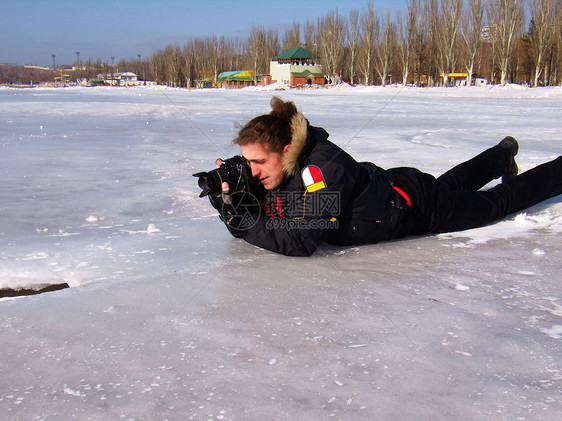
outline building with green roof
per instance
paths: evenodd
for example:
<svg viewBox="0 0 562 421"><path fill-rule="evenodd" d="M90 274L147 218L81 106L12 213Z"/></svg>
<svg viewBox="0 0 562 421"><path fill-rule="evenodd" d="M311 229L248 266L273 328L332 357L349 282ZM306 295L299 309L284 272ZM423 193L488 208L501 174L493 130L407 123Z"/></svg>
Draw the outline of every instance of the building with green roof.
<svg viewBox="0 0 562 421"><path fill-rule="evenodd" d="M308 50L300 46L291 48L274 57L270 63L270 83L278 83L293 87L303 85L325 85L326 79L319 63L319 57Z"/></svg>
<svg viewBox="0 0 562 421"><path fill-rule="evenodd" d="M278 55L272 59L280 63L284 62L287 63L294 62L295 60L303 62L314 65L316 59L319 59L319 57L311 52L299 46L300 47L292 47Z"/></svg>
<svg viewBox="0 0 562 421"><path fill-rule="evenodd" d="M218 75L218 86L225 88L237 88L247 86L255 85L254 71L250 70L240 70L238 71L227 71L223 72Z"/></svg>

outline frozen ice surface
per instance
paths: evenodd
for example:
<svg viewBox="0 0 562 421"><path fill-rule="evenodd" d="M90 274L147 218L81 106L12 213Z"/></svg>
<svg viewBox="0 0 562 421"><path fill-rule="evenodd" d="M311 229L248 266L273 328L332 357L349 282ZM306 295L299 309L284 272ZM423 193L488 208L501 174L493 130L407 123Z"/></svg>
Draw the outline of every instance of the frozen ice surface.
<svg viewBox="0 0 562 421"><path fill-rule="evenodd" d="M436 174L498 142L506 134L520 140L519 165L522 171L562 154L562 88L525 88L509 86L459 89L360 88L275 92L260 90L208 90L75 88L63 89L0 89L0 288L18 288L65 282L72 287L63 291L0 301L0 412L5 420L116 419L271 420L374 419L553 420L562 418L561 368L562 306L560 299L562 204L560 196L493 225L469 231L343 249L325 246L310 258L289 258L264 251L230 237L206 200L199 199L194 172L214 168L214 160L238 152L230 143L240 123L267 111L272 94L295 101L313 125L325 127L335 141L359 159L372 161L383 167L411 165Z"/></svg>

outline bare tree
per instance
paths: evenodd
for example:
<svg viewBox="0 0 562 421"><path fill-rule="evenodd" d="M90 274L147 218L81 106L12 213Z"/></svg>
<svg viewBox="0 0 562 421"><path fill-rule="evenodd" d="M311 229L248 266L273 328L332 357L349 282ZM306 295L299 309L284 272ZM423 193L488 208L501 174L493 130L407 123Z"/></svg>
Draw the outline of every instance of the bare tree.
<svg viewBox="0 0 562 421"><path fill-rule="evenodd" d="M562 84L562 1L557 0L556 4L555 21L555 41L553 45L553 50L551 56L551 84L555 84L556 79L561 86Z"/></svg>
<svg viewBox="0 0 562 421"><path fill-rule="evenodd" d="M275 29L269 29L267 33L266 40L266 49L265 53L266 63L266 68L264 72L265 73L269 72L269 63L271 59L275 56L280 53L280 44L278 31Z"/></svg>
<svg viewBox="0 0 562 421"><path fill-rule="evenodd" d="M151 55L150 64L150 70L153 80L159 84L163 83L164 79L163 74L163 59L161 51L156 51Z"/></svg>
<svg viewBox="0 0 562 421"><path fill-rule="evenodd" d="M331 77L334 82L336 79L336 75L341 69L344 48L345 32L346 27L344 20L337 10L328 13L325 17L320 19L318 25L318 38L319 50L324 73Z"/></svg>
<svg viewBox="0 0 562 421"><path fill-rule="evenodd" d="M492 34L492 40L497 58L497 62L501 75L500 82L502 86L507 83L508 69L516 46L522 32L523 10L523 0L489 0L488 6L488 18L490 23Z"/></svg>
<svg viewBox="0 0 562 421"><path fill-rule="evenodd" d="M373 71L374 50L376 46L376 42L377 36L376 32L379 27L379 19L374 10L373 1L371 0L368 4L366 9L361 16L361 25L362 29L361 34L361 43L359 59L359 65L365 85L370 85Z"/></svg>
<svg viewBox="0 0 562 421"><path fill-rule="evenodd" d="M396 26L391 17L390 13L388 11L380 23L380 28L377 32L378 38L377 43L377 47L375 50L375 67L381 82L382 86L386 86L388 76L390 72L392 58L393 58L396 47Z"/></svg>
<svg viewBox="0 0 562 421"><path fill-rule="evenodd" d="M429 9L430 8L427 0L422 3L420 0L413 0L416 4L415 11L416 9L417 15L413 47L413 70L415 77L415 83L418 85L424 85L424 74L428 76L429 70L429 63L431 62L430 51Z"/></svg>
<svg viewBox="0 0 562 421"><path fill-rule="evenodd" d="M443 84L447 87L448 81L448 73L455 71L458 34L462 10L462 0L433 0L431 8L431 27L434 43L435 62L439 72L443 78Z"/></svg>
<svg viewBox="0 0 562 421"><path fill-rule="evenodd" d="M402 76L402 83L406 86L408 80L414 47L417 35L417 24L419 12L419 0L409 0L405 19L402 13L398 15L397 28L398 44L400 64Z"/></svg>
<svg viewBox="0 0 562 421"><path fill-rule="evenodd" d="M472 76L474 72L474 67L477 54L481 45L484 10L483 0L468 0L468 8L463 12L462 27L462 44L463 48L464 64L467 74L466 85L471 87L472 81Z"/></svg>
<svg viewBox="0 0 562 421"><path fill-rule="evenodd" d="M225 38L225 50L223 54L225 54L225 59L222 64L224 70L241 70L246 67L244 52L246 44L246 41L238 37L234 38ZM267 37L266 39L266 49L267 47Z"/></svg>
<svg viewBox="0 0 562 421"><path fill-rule="evenodd" d="M258 74L265 73L267 59L265 55L266 53L266 32L264 26L253 27L247 42L245 55L250 68L253 72L254 76L254 82L256 82L256 78Z"/></svg>
<svg viewBox="0 0 562 421"><path fill-rule="evenodd" d="M189 42L184 45L182 52L182 56L184 69L185 84L187 88L193 86L193 83L196 78L195 74L196 64L196 58L194 44L193 42Z"/></svg>
<svg viewBox="0 0 562 421"><path fill-rule="evenodd" d="M202 79L206 79L211 75L209 66L207 68L207 58L205 57L206 51L206 40L201 38L193 40L193 50L195 58L195 64L197 67L197 78Z"/></svg>
<svg viewBox="0 0 562 421"><path fill-rule="evenodd" d="M312 22L307 20L304 25L304 39L301 44L304 42L305 47L310 51L316 54L319 54L319 40L318 42L319 33L317 25Z"/></svg>
<svg viewBox="0 0 562 421"><path fill-rule="evenodd" d="M269 70L269 60L276 55L279 46L278 35L276 31L272 29L266 30L263 26L251 28L252 30L246 44L246 51L245 55L247 64L254 74L254 82L257 83L259 75L266 74Z"/></svg>
<svg viewBox="0 0 562 421"><path fill-rule="evenodd" d="M295 47L299 45L301 41L300 34L300 22L294 21L291 27L286 30L284 35L283 42L283 49L286 50L290 48Z"/></svg>
<svg viewBox="0 0 562 421"><path fill-rule="evenodd" d="M355 66L357 58L360 35L359 16L359 12L354 9L349 12L349 24L347 34L347 43L349 54L349 71L350 83L353 85L355 81Z"/></svg>
<svg viewBox="0 0 562 421"><path fill-rule="evenodd" d="M531 7L532 18L529 33L529 39L535 67L533 79L533 86L538 86L540 76L543 72L547 55L551 48L555 35L555 0L533 0Z"/></svg>
<svg viewBox="0 0 562 421"><path fill-rule="evenodd" d="M219 50L218 41L216 36L214 36L205 39L204 46L205 55L203 56L205 59L204 63L207 65L207 69L211 71L213 80L216 86L218 82L219 66Z"/></svg>
<svg viewBox="0 0 562 421"><path fill-rule="evenodd" d="M164 79L169 86L175 87L180 86L182 77L181 78L182 61L181 50L179 46L177 45L170 46L170 45L165 48L163 57L164 61Z"/></svg>

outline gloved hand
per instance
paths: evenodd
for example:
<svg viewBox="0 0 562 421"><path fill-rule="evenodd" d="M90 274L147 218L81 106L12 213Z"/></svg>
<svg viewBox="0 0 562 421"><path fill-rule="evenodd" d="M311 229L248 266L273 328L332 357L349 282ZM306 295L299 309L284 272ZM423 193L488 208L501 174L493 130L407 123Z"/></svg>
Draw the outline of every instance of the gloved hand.
<svg viewBox="0 0 562 421"><path fill-rule="evenodd" d="M233 236L240 238L244 237L245 232L254 225L261 213L261 205L254 195L246 191L230 192L228 183L224 182L222 185L222 191L220 194L212 193L208 195L212 206L219 212L219 216Z"/></svg>

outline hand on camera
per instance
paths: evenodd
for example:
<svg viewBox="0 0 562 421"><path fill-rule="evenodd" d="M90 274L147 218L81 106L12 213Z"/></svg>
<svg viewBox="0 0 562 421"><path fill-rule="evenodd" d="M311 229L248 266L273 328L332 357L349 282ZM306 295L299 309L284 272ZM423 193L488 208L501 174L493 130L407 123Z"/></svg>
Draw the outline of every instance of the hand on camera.
<svg viewBox="0 0 562 421"><path fill-rule="evenodd" d="M230 188L227 182L223 182L221 185L222 189L222 191L224 194L228 194L230 192ZM222 167L223 162L221 158L217 158L216 161L216 165L220 167L221 165Z"/></svg>

